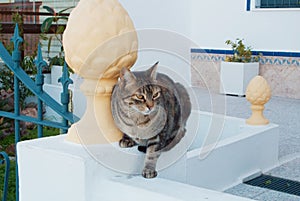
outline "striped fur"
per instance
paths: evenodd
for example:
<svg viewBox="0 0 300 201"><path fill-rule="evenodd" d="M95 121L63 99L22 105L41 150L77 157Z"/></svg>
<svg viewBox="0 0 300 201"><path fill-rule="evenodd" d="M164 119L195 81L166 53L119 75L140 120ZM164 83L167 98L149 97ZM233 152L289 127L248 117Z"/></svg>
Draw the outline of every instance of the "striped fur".
<svg viewBox="0 0 300 201"><path fill-rule="evenodd" d="M158 64L158 62L147 71L131 72L125 68L121 70L119 82L115 86L112 95L112 100L111 104L113 117L117 126L124 134L122 139L120 140L119 145L124 148L139 145L139 150L145 150L146 154L144 167L142 175L146 178L152 178L157 176L156 168L156 164L161 152L169 150L177 144L185 134L185 125L191 111L191 105L188 93L184 87L179 83L175 83L166 75L156 72Z"/></svg>

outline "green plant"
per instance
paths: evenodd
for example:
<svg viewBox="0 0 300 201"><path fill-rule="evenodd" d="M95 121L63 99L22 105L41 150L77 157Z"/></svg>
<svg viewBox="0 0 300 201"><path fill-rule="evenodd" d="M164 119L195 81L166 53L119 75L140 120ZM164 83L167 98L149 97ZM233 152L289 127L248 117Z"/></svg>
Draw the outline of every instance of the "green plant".
<svg viewBox="0 0 300 201"><path fill-rule="evenodd" d="M230 62L241 62L245 63L254 62L258 62L259 58L260 55L256 56L252 56L252 48L249 46L246 47L244 43L243 44L243 39L241 39L237 38L236 41L227 40L225 43L225 44L230 45L233 51L233 55L229 56L226 56L225 61Z"/></svg>
<svg viewBox="0 0 300 201"><path fill-rule="evenodd" d="M3 92L8 93L13 95L15 93L13 92L14 86L14 76L13 72L9 70L7 66L3 63L0 66L0 92L1 90L0 99L1 102L0 105L1 110L8 111L10 111L6 109L7 104L5 99L3 96ZM34 63L34 59L36 54L35 52L34 55L28 56L22 56L21 61L21 66L26 73L30 75L35 75L37 71L36 67ZM20 88L19 92L20 96L20 106L22 110L25 106L25 101L26 97L27 97L34 94L22 83L20 83ZM19 32L22 37L23 33L23 17L17 12L12 14L12 20L13 22L18 24L20 32ZM3 43L6 49L7 49L11 54L14 48L14 45L12 41L3 41ZM1 41L3 38L2 39L1 29L2 25L1 24L0 29ZM21 43L20 50L22 51L24 48ZM25 40L24 42L25 46L27 43Z"/></svg>
<svg viewBox="0 0 300 201"><path fill-rule="evenodd" d="M49 65L50 67L54 65L56 65L63 66L65 61L64 56L62 51L60 54L61 55L57 55L55 56L50 58L49 56Z"/></svg>
<svg viewBox="0 0 300 201"><path fill-rule="evenodd" d="M0 66L0 90L2 90L6 92L12 91L14 88L14 76L13 72L9 70L6 66ZM20 88L19 92L20 96L20 106L22 110L25 106L25 98L33 94L32 93L23 83L20 83Z"/></svg>
<svg viewBox="0 0 300 201"><path fill-rule="evenodd" d="M41 26L41 33L42 31L41 38L44 40L48 40L48 44L47 49L49 61L49 66L56 65L63 65L64 63L64 53L62 40L63 38L63 33L65 29L65 25L68 20L68 16L65 16L64 13L70 9L74 8L73 6L71 7L66 8L58 12L57 12L52 8L48 6L43 6L43 8L47 10L50 15L53 15L50 17L46 18L43 22ZM55 39L59 42L60 48L59 54L53 57L50 57L50 52L53 39ZM49 36L45 34L49 32L49 29L50 31L52 25L56 25L56 28L54 34Z"/></svg>
<svg viewBox="0 0 300 201"><path fill-rule="evenodd" d="M31 75L35 75L37 73L37 69L35 63L34 64L35 56L33 55L31 56L25 56L21 62L21 66L27 74Z"/></svg>
<svg viewBox="0 0 300 201"><path fill-rule="evenodd" d="M5 64L1 64L3 65L0 65L0 90L4 92L7 92L11 91L13 95L14 83L14 76L13 72L9 70L7 66ZM37 69L34 63L34 56L25 56L21 62L21 66L26 73L32 76L36 75L37 71ZM33 94L21 81L20 83L20 88L19 92L20 96L20 105L21 109L25 109L25 101L26 97L34 95ZM0 101L2 97L2 94L0 94ZM3 99L2 102L3 104Z"/></svg>

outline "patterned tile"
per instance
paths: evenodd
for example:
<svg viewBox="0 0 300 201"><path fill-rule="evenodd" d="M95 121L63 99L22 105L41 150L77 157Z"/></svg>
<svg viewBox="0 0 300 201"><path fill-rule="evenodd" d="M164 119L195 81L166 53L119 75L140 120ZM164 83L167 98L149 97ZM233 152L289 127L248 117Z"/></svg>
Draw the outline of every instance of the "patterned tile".
<svg viewBox="0 0 300 201"><path fill-rule="evenodd" d="M300 99L300 57L292 57L262 56L259 61L260 63L260 73L268 82L271 88L273 96L277 96L291 98ZM204 88L208 88L215 92L219 92L219 72L220 62L225 60L226 55L224 54L191 53L192 69L192 82L193 86Z"/></svg>
<svg viewBox="0 0 300 201"><path fill-rule="evenodd" d="M204 89L208 89L210 91L214 92L218 92L220 80L219 75L219 62L212 61L206 61L194 60L193 59L191 68L192 80L192 85L195 86L200 87Z"/></svg>
<svg viewBox="0 0 300 201"><path fill-rule="evenodd" d="M260 64L282 65L291 66L295 66L300 67L300 58L298 57L285 57L267 56L261 56L259 59ZM217 54L199 53L192 53L191 58L193 59L191 60L208 61L219 62L225 60L226 56L225 54Z"/></svg>
<svg viewBox="0 0 300 201"><path fill-rule="evenodd" d="M300 58L290 57L284 57L266 56L262 56L259 60L260 64L264 64L279 65L295 66L299 67L300 65Z"/></svg>
<svg viewBox="0 0 300 201"><path fill-rule="evenodd" d="M299 99L300 97L300 78L299 80L300 72L300 68L295 66L278 66L267 64L269 65L260 65L260 74L265 77L271 87L273 95L291 98L295 98Z"/></svg>

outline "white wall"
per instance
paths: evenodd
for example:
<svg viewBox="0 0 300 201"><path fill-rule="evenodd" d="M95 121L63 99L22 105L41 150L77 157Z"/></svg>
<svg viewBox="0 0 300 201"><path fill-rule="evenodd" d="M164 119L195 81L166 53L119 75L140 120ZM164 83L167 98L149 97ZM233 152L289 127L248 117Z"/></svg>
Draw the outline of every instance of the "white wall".
<svg viewBox="0 0 300 201"><path fill-rule="evenodd" d="M159 71L169 75L175 80L184 84L187 86L192 84L190 82L191 78L190 71L190 47L195 46L190 39L191 28L190 24L191 14L190 10L191 8L190 4L191 0L187 0L184 4L181 0L134 0L120 0L120 2L128 12L131 17L138 32L139 47L138 59L132 70L141 70L149 67L157 61L159 61Z"/></svg>
<svg viewBox="0 0 300 201"><path fill-rule="evenodd" d="M245 42L256 50L281 51L299 51L300 47L300 28L299 24L300 14L300 10L288 11L246 11L246 0L172 0L120 0L134 21L136 28L155 28L171 30L181 34L196 42L201 48L222 49L230 48L224 44L225 40L229 39L233 40L238 37L245 39Z"/></svg>
<svg viewBox="0 0 300 201"><path fill-rule="evenodd" d="M228 48L224 43L226 39L244 38L246 42L256 50L283 51L300 51L300 28L299 24L300 14L300 10L288 11L254 11L246 12L246 0L229 0L225 1L215 0L193 0L191 14L192 12L192 37L201 47L210 48Z"/></svg>
<svg viewBox="0 0 300 201"><path fill-rule="evenodd" d="M124 7L126 9L133 20L135 25L137 29L151 28L160 29L166 29L172 31L177 32L188 37L190 36L191 1L193 0L131 0L118 0Z"/></svg>

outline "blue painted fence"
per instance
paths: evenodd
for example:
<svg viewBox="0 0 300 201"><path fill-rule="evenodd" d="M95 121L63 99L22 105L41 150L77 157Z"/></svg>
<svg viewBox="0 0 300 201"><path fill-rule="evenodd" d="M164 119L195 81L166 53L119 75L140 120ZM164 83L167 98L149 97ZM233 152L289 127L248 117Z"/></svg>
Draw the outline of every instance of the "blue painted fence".
<svg viewBox="0 0 300 201"><path fill-rule="evenodd" d="M4 152L0 152L0 155L4 158L0 160L0 165L5 165L4 181L2 182L4 182L2 198L2 201L6 201L7 199L8 183L9 174L10 164L9 156Z"/></svg>
<svg viewBox="0 0 300 201"><path fill-rule="evenodd" d="M1 42L0 45L0 56L6 65L14 74L14 113L10 112L0 111L0 117L6 117L14 120L15 132L15 143L17 144L20 140L20 121L31 122L37 125L38 132L37 137L43 137L43 126L47 126L62 129L62 133L66 133L70 125L80 119L68 111L68 107L70 96L68 86L73 83L68 74L67 65L63 66L63 74L59 81L62 85L61 104L56 101L46 93L43 91L44 77L42 73L42 69L47 66L46 62L43 60L40 45L38 48L38 54L35 62L37 69L37 74L34 81L30 78L20 66L21 58L21 54L19 47L23 40L19 35L18 25L16 23L14 34L11 40L14 42L14 49L11 56ZM37 118L26 116L20 114L19 100L19 96L20 81L37 96L38 100L37 104L38 112ZM2 201L6 200L8 185L8 179L10 163L8 155L4 152L0 152L0 156L4 159L0 159L0 164L6 165L5 166L4 187L2 197ZM45 120L43 118L43 104L47 105L60 115L62 116L63 120L62 122L56 122ZM16 201L19 201L18 184L18 164L16 163ZM16 156L16 160L17 162L17 154Z"/></svg>

